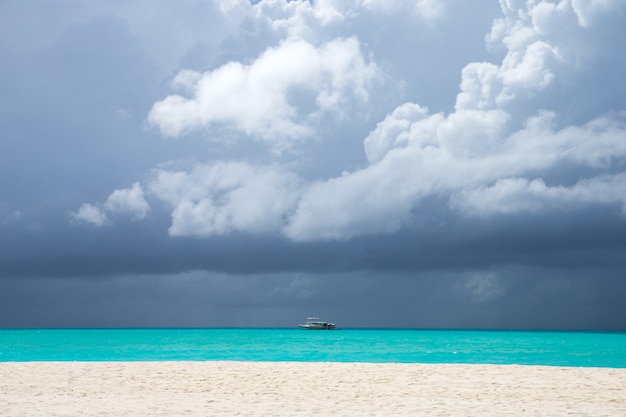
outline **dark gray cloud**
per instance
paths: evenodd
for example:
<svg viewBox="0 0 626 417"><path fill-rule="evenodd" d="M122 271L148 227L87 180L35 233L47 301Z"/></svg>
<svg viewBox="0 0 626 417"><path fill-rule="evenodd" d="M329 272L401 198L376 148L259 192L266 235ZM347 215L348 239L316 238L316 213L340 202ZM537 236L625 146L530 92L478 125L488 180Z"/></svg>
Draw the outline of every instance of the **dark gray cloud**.
<svg viewBox="0 0 626 417"><path fill-rule="evenodd" d="M307 315L322 315L349 327L432 327L626 329L624 295L626 270L626 135L623 45L626 9L619 1L557 8L546 0L527 5L446 1L415 8L407 2L225 2L116 2L89 5L63 1L57 7L9 0L0 3L0 278L0 327L126 326L292 326Z"/></svg>
<svg viewBox="0 0 626 417"><path fill-rule="evenodd" d="M576 329L584 328L619 330L624 328L625 309L620 296L626 288L620 273L591 269L575 272L571 270L507 267L466 273L444 273L440 272L393 274L352 273L348 274L291 274L227 275L199 272L171 275L140 275L94 278L60 278L5 280L1 282L3 313L0 323L3 327L74 326L82 327L105 326L184 326L189 327L224 326L290 327L306 316L316 314L331 318L345 327L505 328Z"/></svg>
<svg viewBox="0 0 626 417"><path fill-rule="evenodd" d="M388 235L364 236L343 241L293 243L281 237L251 236L240 233L215 238L169 237L166 232L168 220L166 216L143 222L124 221L99 231L96 240L92 230L77 226L69 227L59 226L29 231L5 228L0 241L5 249L0 256L3 277L78 277L88 275L175 273L196 270L205 270L233 274L301 272L321 274L363 270L378 273L398 273L446 270L482 269L500 265L522 265L551 268L597 268L618 269L626 267L626 259L623 255L626 245L626 225L615 211L603 208L536 217L530 216L512 221L507 217L462 221L451 215L431 215L424 219L416 213L414 223L402 231Z"/></svg>

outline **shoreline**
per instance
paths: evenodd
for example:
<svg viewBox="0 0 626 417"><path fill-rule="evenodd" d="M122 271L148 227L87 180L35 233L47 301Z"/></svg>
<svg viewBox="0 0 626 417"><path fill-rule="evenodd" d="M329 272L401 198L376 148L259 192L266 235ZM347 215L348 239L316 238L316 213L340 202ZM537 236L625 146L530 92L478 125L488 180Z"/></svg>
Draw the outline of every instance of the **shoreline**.
<svg viewBox="0 0 626 417"><path fill-rule="evenodd" d="M262 415L285 416L348 416L361 415L384 416L478 415L489 416L544 415L626 416L626 368L564 367L558 366L326 362L165 361L149 362L0 362L0 414L4 416L61 416L65 415L108 416L131 415L140 417L181 415L198 416L257 416Z"/></svg>
<svg viewBox="0 0 626 417"><path fill-rule="evenodd" d="M10 365L27 364L121 364L199 364L264 364L293 365L319 364L322 365L351 365L380 366L384 365L399 366L441 366L445 367L449 366L490 367L519 367L542 368L585 369L609 370L613 369L626 371L626 366L561 365L545 364L507 363L468 363L402 362L392 362L342 361L319 361L267 360L245 360L231 359L227 360L217 359L191 359L175 360L177 359L134 360L88 360L79 359L77 360L8 360L4 361L0 360L0 370L5 363Z"/></svg>

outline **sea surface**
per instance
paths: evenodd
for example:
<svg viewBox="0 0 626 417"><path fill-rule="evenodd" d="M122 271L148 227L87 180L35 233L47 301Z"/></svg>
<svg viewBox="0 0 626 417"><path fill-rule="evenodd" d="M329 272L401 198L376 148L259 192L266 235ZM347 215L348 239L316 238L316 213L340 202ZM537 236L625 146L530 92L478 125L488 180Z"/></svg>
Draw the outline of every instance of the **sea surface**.
<svg viewBox="0 0 626 417"><path fill-rule="evenodd" d="M331 331L313 331L294 329L22 329L16 330L0 329L0 362L17 361L272 361L322 362L419 363L510 364L626 368L626 332L495 331L451 330L408 330L346 329Z"/></svg>

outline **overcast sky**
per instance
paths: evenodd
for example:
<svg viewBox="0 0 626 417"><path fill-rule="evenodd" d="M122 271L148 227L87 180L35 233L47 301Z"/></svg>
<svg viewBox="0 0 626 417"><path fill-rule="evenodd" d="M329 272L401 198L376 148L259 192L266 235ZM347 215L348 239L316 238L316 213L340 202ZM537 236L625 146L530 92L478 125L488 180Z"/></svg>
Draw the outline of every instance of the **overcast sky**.
<svg viewBox="0 0 626 417"><path fill-rule="evenodd" d="M260 0L55 0L0 0L0 327L250 326L291 327L313 314L336 322L342 327L384 327L626 329L626 3L622 0Z"/></svg>

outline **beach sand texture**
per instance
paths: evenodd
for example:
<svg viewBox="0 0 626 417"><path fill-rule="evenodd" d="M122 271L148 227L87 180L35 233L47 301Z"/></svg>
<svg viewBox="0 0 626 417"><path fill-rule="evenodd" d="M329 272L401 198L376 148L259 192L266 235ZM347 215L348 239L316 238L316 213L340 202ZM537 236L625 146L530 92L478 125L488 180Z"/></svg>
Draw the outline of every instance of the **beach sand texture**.
<svg viewBox="0 0 626 417"><path fill-rule="evenodd" d="M626 416L626 369L549 367L529 366L327 363L225 362L28 362L24 363L0 362L0 415L6 417L29 416L358 416Z"/></svg>

